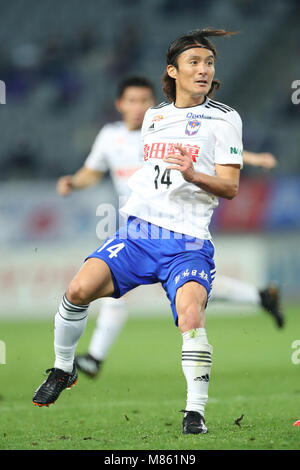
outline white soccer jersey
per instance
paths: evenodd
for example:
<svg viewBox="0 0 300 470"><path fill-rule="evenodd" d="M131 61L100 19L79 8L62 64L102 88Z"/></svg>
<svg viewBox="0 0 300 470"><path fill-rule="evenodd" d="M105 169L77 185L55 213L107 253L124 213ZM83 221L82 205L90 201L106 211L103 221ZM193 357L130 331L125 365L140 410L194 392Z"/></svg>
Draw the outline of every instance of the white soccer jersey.
<svg viewBox="0 0 300 470"><path fill-rule="evenodd" d="M213 211L218 204L218 198L193 184L185 181L179 170L166 170L169 165L163 161L164 156L173 152L173 144L180 144L191 154L195 170L212 176L216 175L215 164L239 164L242 169L242 124L239 114L227 105L206 98L203 104L188 108L178 108L172 103L163 103L156 107L150 108L146 113L142 128L142 136L144 147L144 166L129 179L129 186L132 191L131 196L120 212L135 216L172 231L204 239L211 239L209 226Z"/></svg>
<svg viewBox="0 0 300 470"><path fill-rule="evenodd" d="M141 144L141 130L130 131L122 121L118 121L114 123L105 125L96 137L90 153L85 162L85 166L91 169L105 172L109 169L116 190L119 196L124 196L128 197L130 191L128 187L128 179L136 170L140 168L142 163L139 160L139 148Z"/></svg>

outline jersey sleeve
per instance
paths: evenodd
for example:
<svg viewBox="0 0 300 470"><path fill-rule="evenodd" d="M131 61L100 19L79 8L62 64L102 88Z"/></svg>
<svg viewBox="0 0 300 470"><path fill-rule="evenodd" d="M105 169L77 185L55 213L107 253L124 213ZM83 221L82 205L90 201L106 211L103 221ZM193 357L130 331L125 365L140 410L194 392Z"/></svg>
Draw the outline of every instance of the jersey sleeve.
<svg viewBox="0 0 300 470"><path fill-rule="evenodd" d="M99 171L104 172L108 171L109 168L106 155L106 151L108 143L107 134L105 127L99 132L93 144L90 152L88 156L85 161L84 166L90 169Z"/></svg>
<svg viewBox="0 0 300 470"><path fill-rule="evenodd" d="M141 132L139 144L138 155L138 161L139 163L143 163L144 161L144 141L142 132Z"/></svg>
<svg viewBox="0 0 300 470"><path fill-rule="evenodd" d="M214 130L216 140L215 153L215 164L239 164L242 170L243 164L243 159L242 126L242 122L238 113L235 113L234 120L232 117L230 121L221 120L215 123Z"/></svg>

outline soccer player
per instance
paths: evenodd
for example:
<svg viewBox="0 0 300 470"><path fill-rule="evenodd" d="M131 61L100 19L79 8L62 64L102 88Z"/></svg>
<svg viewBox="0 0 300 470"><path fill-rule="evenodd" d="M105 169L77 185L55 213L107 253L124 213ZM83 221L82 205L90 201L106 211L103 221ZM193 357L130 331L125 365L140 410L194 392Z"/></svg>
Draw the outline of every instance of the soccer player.
<svg viewBox="0 0 300 470"><path fill-rule="evenodd" d="M208 342L205 326L205 310L215 275L214 248L209 230L210 219L220 197L231 199L235 197L238 191L240 169L242 165L242 124L238 113L229 106L215 101L208 97L220 84L214 79L217 50L207 37L214 36L226 36L232 34L223 30L198 30L180 37L172 42L167 53L167 66L164 78L164 90L170 102L162 104L147 111L142 128L144 148L144 165L130 179L131 196L121 211L128 216L127 223L86 259L84 264L70 284L56 314L54 340L56 359L48 377L35 392L32 402L40 407L54 403L64 389L69 388L78 380L74 359L77 343L85 328L89 303L97 298L106 297L118 298L138 285L160 282L165 290L170 301L174 320L182 335L182 366L187 384L187 399L182 431L186 434L207 433L204 411L208 396L208 389L212 359L212 347ZM231 153L229 147L235 147L238 152Z"/></svg>
<svg viewBox="0 0 300 470"><path fill-rule="evenodd" d="M108 169L111 173L116 192L120 197L127 198L129 194L128 179L141 165L138 156L140 144L140 132L145 112L149 107L154 105L154 87L148 80L142 77L128 77L119 84L115 105L123 119L114 123L105 125L100 131L84 164L75 174L61 177L57 183L57 190L60 195L66 196L77 190L81 190L101 181L104 174ZM104 298L101 302L100 314L87 353L75 357L76 367L90 377L96 377L111 348L127 320L128 315L126 304L123 299ZM218 275L215 280L212 300L233 301L261 306L274 317L278 326L282 326L283 320L279 305L279 294L277 286L271 285L262 290L257 289L254 285L227 277ZM256 153L243 150L243 157L244 163L269 169L277 165L276 159L271 153Z"/></svg>
<svg viewBox="0 0 300 470"><path fill-rule="evenodd" d="M154 85L144 77L133 76L122 80L118 87L117 96L115 103L116 108L122 116L122 120L104 126L97 136L90 152L83 166L75 174L61 177L57 183L57 192L63 196L69 195L73 191L83 189L101 181L104 173L109 170L118 196L123 199L127 198L129 194L128 179L141 165L138 156L141 138L141 128L146 110L155 104L155 98ZM126 305L123 299L106 298L101 300L101 313L98 317L96 326L87 354L75 358L77 367L91 377L95 376L126 321L128 315Z"/></svg>
<svg viewBox="0 0 300 470"><path fill-rule="evenodd" d="M140 144L140 132L145 112L149 107L154 105L154 87L148 80L142 77L128 77L119 84L115 106L122 116L122 120L114 123L105 125L100 131L84 164L75 174L61 177L57 183L57 190L60 195L65 196L76 190L80 190L100 182L105 172L109 170L111 173L116 192L121 197L129 197L128 178L141 166L138 156ZM104 298L101 302L100 314L87 353L75 357L76 367L90 377L96 377L111 348L127 320L128 315L126 304L123 299ZM254 285L224 276L218 275L215 280L212 300L233 301L261 306L274 317L278 326L282 326L283 320L279 305L279 292L276 286L271 285L262 290L257 289ZM269 169L277 165L276 158L270 153L256 153L243 150L243 157L244 163Z"/></svg>

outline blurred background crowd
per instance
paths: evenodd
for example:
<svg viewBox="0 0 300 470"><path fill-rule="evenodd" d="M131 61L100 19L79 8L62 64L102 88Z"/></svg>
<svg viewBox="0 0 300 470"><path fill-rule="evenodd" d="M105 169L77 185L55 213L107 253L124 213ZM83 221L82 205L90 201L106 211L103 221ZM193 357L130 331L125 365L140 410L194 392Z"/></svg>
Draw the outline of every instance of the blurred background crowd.
<svg viewBox="0 0 300 470"><path fill-rule="evenodd" d="M49 284L57 292L56 282L64 264L46 269L54 262L53 253L75 241L93 235L91 249L95 249L95 207L113 191L108 176L101 188L72 196L71 200L62 200L55 193L56 177L75 172L83 163L100 128L106 123L120 118L113 105L118 83L130 74L145 76L155 84L158 103L165 99L161 90L161 78L165 65L165 54L169 44L174 38L192 29L210 27L238 31L239 34L228 39L214 39L219 55L216 65L216 77L223 83L214 98L235 108L242 117L244 148L251 151L273 153L278 161L278 166L270 171L249 166L243 169L239 195L232 201L222 201L213 220L213 233L244 235L235 240L230 250L231 256L220 268L234 276L258 283L275 279L283 285L284 292L291 298L299 297L300 259L299 241L300 225L300 135L299 128L300 106L292 102L292 83L300 78L300 2L296 0L114 0L42 0L0 0L0 79L6 83L6 105L0 105L1 142L0 147L0 241L3 254L0 269L0 290L2 301L7 295L7 302L11 302L11 293L18 292L23 306L25 298L49 292ZM70 262L60 284L65 286L74 267ZM39 249L42 241L48 242L48 252ZM88 253L88 249L82 245L82 257ZM50 241L59 245L49 249ZM254 238L246 239L245 234L252 234ZM18 259L13 258L18 247ZM233 264L232 249L236 255ZM37 247L40 257L35 257ZM24 292L26 281L29 287ZM64 263L67 257L65 247Z"/></svg>
<svg viewBox="0 0 300 470"><path fill-rule="evenodd" d="M163 100L160 83L165 63L165 52L171 40L188 30L206 27L223 27L241 33L228 40L215 40L220 53L215 75L222 80L222 86L215 96L216 100L227 103L238 110L244 121L244 147L254 151L270 151L276 155L280 163L277 170L281 174L292 174L300 171L298 119L300 108L291 102L291 83L300 76L300 37L299 30L300 4L295 0L225 0L147 0L89 0L84 4L78 0L42 0L15 0L11 2L0 0L0 79L5 81L7 88L7 107L0 112L1 139L0 178L56 177L62 173L74 171L81 165L99 128L105 123L119 118L113 106L117 85L121 78L133 73L145 75L156 84L158 102ZM254 172L253 167L244 172Z"/></svg>

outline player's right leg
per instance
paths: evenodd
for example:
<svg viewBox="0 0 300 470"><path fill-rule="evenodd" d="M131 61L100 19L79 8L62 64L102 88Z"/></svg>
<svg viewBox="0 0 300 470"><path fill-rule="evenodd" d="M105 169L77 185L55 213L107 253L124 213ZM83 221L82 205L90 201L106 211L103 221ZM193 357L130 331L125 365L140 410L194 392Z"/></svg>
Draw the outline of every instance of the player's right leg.
<svg viewBox="0 0 300 470"><path fill-rule="evenodd" d="M74 363L75 350L78 342L85 329L87 318L87 312L90 302L98 298L114 294L114 285L111 272L108 266L102 259L92 258L86 261L80 270L71 282L62 300L55 318L54 348L56 357L54 367L45 371L50 373L48 377L36 391L33 398L33 404L40 406L47 406L55 402L59 395L65 388L69 388L75 384L77 380L77 372Z"/></svg>
<svg viewBox="0 0 300 470"><path fill-rule="evenodd" d="M54 366L48 378L35 393L33 402L39 406L47 405L54 402L64 388L68 388L76 382L77 376L76 367L73 366L75 351L78 341L82 334L86 324L87 310L90 302L101 297L111 297L119 298L137 286L143 284L150 284L158 282L156 261L159 255L160 240L150 240L148 223L130 216L127 222L113 237L109 239L98 249L89 256L81 269L75 277L67 290L55 319L55 350L56 358Z"/></svg>

